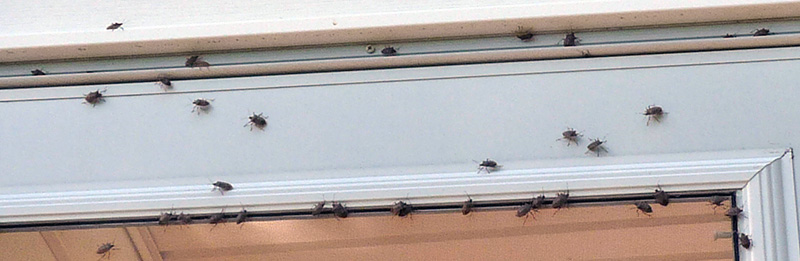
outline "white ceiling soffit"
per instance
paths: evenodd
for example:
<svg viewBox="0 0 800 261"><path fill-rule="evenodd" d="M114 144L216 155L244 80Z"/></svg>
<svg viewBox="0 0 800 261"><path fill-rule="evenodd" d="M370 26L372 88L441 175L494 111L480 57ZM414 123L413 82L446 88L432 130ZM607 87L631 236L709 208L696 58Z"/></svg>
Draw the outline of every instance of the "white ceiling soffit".
<svg viewBox="0 0 800 261"><path fill-rule="evenodd" d="M787 155L787 150L730 151L613 157L605 157L602 162L595 158L584 158L567 160L504 162L501 170L490 173L476 174L475 165L463 165L464 172L438 173L442 166L425 166L397 169L326 170L327 176L343 176L336 172L360 172L391 171L399 173L418 173L405 175L319 179L311 178L286 181L234 183L235 189L222 195L213 191L209 181L197 178L195 185L163 186L168 180L152 180L152 186L115 189L94 188L57 192L41 192L9 194L0 199L0 223L18 223L112 219L119 218L156 217L162 212L174 210L195 214L219 213L220 209L245 207L252 213L309 211L316 202L334 198L351 208L368 207L387 207L399 200L406 200L414 204L457 204L464 201L468 192L475 201L499 201L529 198L534 194L544 193L551 199L556 193L569 191L571 197L588 197L651 193L659 185L668 192L742 189L762 169ZM321 177L312 173L294 173L295 176ZM793 182L784 182L785 186L793 186ZM793 197L785 202L795 202ZM462 165L444 168L452 169Z"/></svg>
<svg viewBox="0 0 800 261"><path fill-rule="evenodd" d="M0 62L9 62L170 53L182 53L221 50L320 45L360 42L385 42L391 40L463 37L482 35L510 34L520 26L533 28L535 32L588 30L593 29L735 21L795 17L800 11L800 1L728 0L695 1L691 0L669 1L600 0L596 1L551 1L543 3L488 6L465 8L418 9L411 11L386 13L382 8L358 14L327 17L315 16L297 19L289 18L278 20L246 22L199 24L174 26L161 25L138 28L130 25L123 31L106 31L103 25L92 31L0 36ZM258 12L257 9L243 12Z"/></svg>

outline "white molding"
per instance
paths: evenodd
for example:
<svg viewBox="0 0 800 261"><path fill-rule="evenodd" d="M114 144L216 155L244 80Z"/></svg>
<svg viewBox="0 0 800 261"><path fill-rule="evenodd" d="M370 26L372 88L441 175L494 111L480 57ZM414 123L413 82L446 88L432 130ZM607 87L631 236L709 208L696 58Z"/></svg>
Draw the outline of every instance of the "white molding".
<svg viewBox="0 0 800 261"><path fill-rule="evenodd" d="M657 184L670 191L684 191L734 189L742 188L759 170L782 155L783 150L756 150L614 157L586 158L552 161L504 162L502 170L486 174L475 174L475 165L468 163L451 166L419 167L395 169L395 176L378 176L346 177L344 173L361 172L370 173L372 170L327 170L311 175L299 172L295 175L307 177L344 177L327 179L306 179L287 181L236 183L234 189L222 196L201 179L194 185L170 186L144 186L122 189L96 189L61 192L10 194L0 199L0 223L54 221L153 216L171 209L193 213L214 213L223 208L239 208L240 204L246 206L250 212L267 211L288 211L309 210L313 203L323 199L343 201L350 207L388 206L398 199L407 199L416 204L458 203L464 200L466 190L476 201L513 200L529 197L533 194L543 192L552 197L555 193L569 189L572 197L651 193ZM452 169L453 167L462 168L465 172L445 173L430 172L433 169Z"/></svg>
<svg viewBox="0 0 800 261"><path fill-rule="evenodd" d="M738 230L750 236L753 243L749 251L739 247L740 255L740 260L800 260L800 230L798 230L798 190L794 176L793 159L793 152L790 148L786 154L764 167L762 171L758 172L753 178L740 192L738 205L743 206L744 214L738 218Z"/></svg>

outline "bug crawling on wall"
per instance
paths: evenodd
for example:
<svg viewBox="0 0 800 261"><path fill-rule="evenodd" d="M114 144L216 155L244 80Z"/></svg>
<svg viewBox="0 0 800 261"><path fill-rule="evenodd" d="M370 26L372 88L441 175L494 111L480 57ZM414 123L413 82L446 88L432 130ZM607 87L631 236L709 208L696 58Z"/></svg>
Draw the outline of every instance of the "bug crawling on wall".
<svg viewBox="0 0 800 261"><path fill-rule="evenodd" d="M667 206L669 203L669 194L662 190L660 184L657 189L655 191L654 196L656 203L657 203L663 206Z"/></svg>
<svg viewBox="0 0 800 261"><path fill-rule="evenodd" d="M740 233L739 236L739 242L742 247L749 250L752 244L752 241L749 236L743 233Z"/></svg>
<svg viewBox="0 0 800 261"><path fill-rule="evenodd" d="M725 214L725 216L727 216L731 218L736 218L743 213L743 209L740 208L735 206L733 206L727 210Z"/></svg>
<svg viewBox="0 0 800 261"><path fill-rule="evenodd" d="M192 101L193 107L192 111L190 112L194 113L196 110L198 115L199 115L201 111L207 113L211 108L211 102L215 100L213 99L209 99L199 98Z"/></svg>
<svg viewBox="0 0 800 261"><path fill-rule="evenodd" d="M188 214L186 214L183 212L181 212L181 213L177 215L177 219L180 223L182 225L188 225L192 223L193 221L192 217Z"/></svg>
<svg viewBox="0 0 800 261"><path fill-rule="evenodd" d="M473 206L474 206L472 198L470 197L468 193L465 192L468 198L468 200L463 203L462 206L461 211L462 215L466 215L470 214L473 210Z"/></svg>
<svg viewBox="0 0 800 261"><path fill-rule="evenodd" d="M230 183L222 181L217 181L211 184L215 187L213 189L212 187L212 192L216 190L219 190L222 195L224 195L224 192L233 190L235 188Z"/></svg>
<svg viewBox="0 0 800 261"><path fill-rule="evenodd" d="M349 214L349 210L347 208L343 203L339 202L332 202L332 210L334 214L334 217L339 218L347 218Z"/></svg>
<svg viewBox="0 0 800 261"><path fill-rule="evenodd" d="M519 25L517 29L514 33L515 37L519 39L524 42L528 42L533 40L534 36L534 35L531 29L527 29Z"/></svg>
<svg viewBox="0 0 800 261"><path fill-rule="evenodd" d="M535 215L534 217L532 213L531 215L532 206L532 202L526 202L518 208L516 214L514 214L518 217L524 217L524 220L522 225L524 226L529 216L535 219Z"/></svg>
<svg viewBox="0 0 800 261"><path fill-rule="evenodd" d="M580 38L576 37L574 32L570 32L565 35L565 38L562 39L564 47L575 46L581 41Z"/></svg>
<svg viewBox="0 0 800 261"><path fill-rule="evenodd" d="M250 126L250 130L252 131L254 126L255 127L262 130L268 125L268 124L267 120L269 116L264 117L262 113L258 114L252 113L254 114L248 117L249 121L249 122L244 125L244 127Z"/></svg>
<svg viewBox="0 0 800 261"><path fill-rule="evenodd" d="M541 209L543 205L546 198L547 197L543 194L540 195L532 199L532 210L534 211L538 211L538 209Z"/></svg>
<svg viewBox="0 0 800 261"><path fill-rule="evenodd" d="M85 94L84 100L86 100L82 103L87 104L91 104L93 108L95 106L99 103L105 102L105 100L102 93L106 92L107 90L108 89L103 89L102 91L98 89L99 90Z"/></svg>
<svg viewBox="0 0 800 261"><path fill-rule="evenodd" d="M107 257L109 260L111 256L111 251L115 249L115 245L114 242L110 242L112 243L104 243L98 247L97 251L96 249L96 254L100 254L101 255L100 259Z"/></svg>
<svg viewBox="0 0 800 261"><path fill-rule="evenodd" d="M769 29L763 28L762 28L754 31L753 36L755 37L759 36L763 36L770 35L771 34Z"/></svg>
<svg viewBox="0 0 800 261"><path fill-rule="evenodd" d="M414 210L413 206L402 201L397 201L390 210L393 215L395 215L399 217L404 217L410 215Z"/></svg>
<svg viewBox="0 0 800 261"><path fill-rule="evenodd" d="M176 216L173 211L169 211L171 212L165 212L161 213L158 220L158 224L164 226L168 226L170 221L174 218L176 217Z"/></svg>
<svg viewBox="0 0 800 261"><path fill-rule="evenodd" d="M224 208L221 212L210 216L209 219L209 224L213 224L213 225L210 230L212 230L220 223L225 223L226 221L224 212Z"/></svg>
<svg viewBox="0 0 800 261"><path fill-rule="evenodd" d="M170 79L164 76L161 76L155 84L160 86L162 90L167 91L173 87Z"/></svg>
<svg viewBox="0 0 800 261"><path fill-rule="evenodd" d="M591 153L595 153L599 158L601 150L602 151L608 153L608 151L604 148L603 144L608 141L606 140L602 140L598 138L599 139L589 139L592 141L587 147L588 150L584 153L586 154Z"/></svg>
<svg viewBox="0 0 800 261"><path fill-rule="evenodd" d="M562 208L567 206L568 202L569 195L569 191L568 189L566 193L557 193L557 197L553 200L552 207L556 209L556 210L553 214L553 216Z"/></svg>
<svg viewBox="0 0 800 261"><path fill-rule="evenodd" d="M567 130L563 131L562 134L562 138L557 139L557 141L562 140L566 140L567 142L567 146L568 146L572 143L576 143L576 147L578 145L578 141L583 135L577 131L572 128L567 128Z"/></svg>
<svg viewBox="0 0 800 261"><path fill-rule="evenodd" d="M637 217L639 216L639 212L641 212L645 215L649 217L651 217L651 213L653 212L652 208L648 203L643 201L640 201L635 203Z"/></svg>
<svg viewBox="0 0 800 261"><path fill-rule="evenodd" d="M46 74L43 70L39 69L35 69L31 71L32 75L37 76L39 76L46 75Z"/></svg>
<svg viewBox="0 0 800 261"><path fill-rule="evenodd" d="M236 224L239 225L243 225L243 223L248 221L248 214L247 210L243 207L242 206L242 210L237 214L236 219Z"/></svg>
<svg viewBox="0 0 800 261"><path fill-rule="evenodd" d="M646 108L646 109L644 113L641 114L645 115L648 119L646 125L648 125L648 127L651 120L655 120L656 122L660 122L661 118L666 114L668 114L662 108L662 107L655 105L651 105Z"/></svg>
<svg viewBox="0 0 800 261"><path fill-rule="evenodd" d="M479 164L477 173L480 174L480 172L484 171L484 169L487 173L491 173L491 171L494 171L502 167L502 165L497 165L499 164L495 161L491 159L488 158L481 162L473 161L474 162Z"/></svg>
<svg viewBox="0 0 800 261"><path fill-rule="evenodd" d="M112 30L113 31L117 29L120 29L124 31L124 28L122 27L123 23L121 22L114 22L105 29L110 30Z"/></svg>
<svg viewBox="0 0 800 261"><path fill-rule="evenodd" d="M210 64L199 57L201 56L191 56L186 60L185 65L187 67L198 67L202 69L202 67L210 67Z"/></svg>
<svg viewBox="0 0 800 261"><path fill-rule="evenodd" d="M397 50L394 47L390 46L386 46L385 48L381 50L382 55L387 56L393 56L397 54Z"/></svg>
<svg viewBox="0 0 800 261"><path fill-rule="evenodd" d="M327 202L323 199L324 200L314 205L313 209L312 207L312 213L311 211L312 216L317 216L324 212L324 208Z"/></svg>

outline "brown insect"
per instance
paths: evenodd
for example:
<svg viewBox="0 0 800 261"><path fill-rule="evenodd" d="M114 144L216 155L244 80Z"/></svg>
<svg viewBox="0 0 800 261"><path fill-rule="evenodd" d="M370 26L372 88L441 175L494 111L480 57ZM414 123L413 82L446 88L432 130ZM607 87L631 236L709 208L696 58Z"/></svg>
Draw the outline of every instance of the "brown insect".
<svg viewBox="0 0 800 261"><path fill-rule="evenodd" d="M653 212L652 208L648 203L643 201L640 201L635 203L637 216L639 216L639 214L640 210L643 214L649 217L651 217L651 214L648 214Z"/></svg>
<svg viewBox="0 0 800 261"><path fill-rule="evenodd" d="M400 217L404 217L411 214L414 211L413 206L402 201L397 201L391 209L391 213L395 215Z"/></svg>
<svg viewBox="0 0 800 261"><path fill-rule="evenodd" d="M222 181L217 181L211 184L215 187L212 189L212 193L215 190L219 190L222 195L224 195L224 192L227 191L233 190L235 188L230 183Z"/></svg>
<svg viewBox="0 0 800 261"><path fill-rule="evenodd" d="M209 230L213 230L219 223L225 223L226 221L224 213L224 209L223 208L222 212L215 214L209 217L209 224L213 224L212 228Z"/></svg>
<svg viewBox="0 0 800 261"><path fill-rule="evenodd" d="M659 184L658 189L655 190L654 196L656 203L657 203L663 206L667 206L669 203L669 196L665 191L661 189L660 185Z"/></svg>
<svg viewBox="0 0 800 261"><path fill-rule="evenodd" d="M117 29L120 29L124 31L124 28L122 27L123 23L120 23L114 22L105 29L110 30L112 30L113 31Z"/></svg>
<svg viewBox="0 0 800 261"><path fill-rule="evenodd" d="M253 113L253 115L248 117L250 121L243 126L246 127L250 124L250 130L252 131L254 126L259 129L264 130L268 123L267 120L269 116L265 117L264 118L263 113L257 114Z"/></svg>
<svg viewBox="0 0 800 261"><path fill-rule="evenodd" d="M156 83L156 85L159 85L162 89L162 90L166 91L172 88L173 87L171 82L170 79L169 79L165 77L160 77Z"/></svg>
<svg viewBox="0 0 800 261"><path fill-rule="evenodd" d="M713 205L713 209L715 209L718 207L723 206L723 202L727 200L726 199L725 197L714 195L710 200L710 204Z"/></svg>
<svg viewBox="0 0 800 261"><path fill-rule="evenodd" d="M567 47L572 46L576 46L580 41L580 39L576 37L574 32L570 32L565 35L565 38L562 39L563 43L563 46Z"/></svg>
<svg viewBox="0 0 800 261"><path fill-rule="evenodd" d="M316 204L315 204L312 210L312 214L313 216L317 216L321 214L324 210L325 204L328 203L324 200L320 202Z"/></svg>
<svg viewBox="0 0 800 261"><path fill-rule="evenodd" d="M171 220L175 217L176 217L173 212L164 212L163 214L162 212L158 220L158 224L161 225L167 226Z"/></svg>
<svg viewBox="0 0 800 261"><path fill-rule="evenodd" d="M464 202L461 209L462 215L467 215L472 212L474 204L472 198L467 193L468 199L468 200Z"/></svg>
<svg viewBox="0 0 800 261"><path fill-rule="evenodd" d="M538 209L542 208L543 205L546 198L543 194L533 198L531 205L532 205L532 210L535 211Z"/></svg>
<svg viewBox="0 0 800 261"><path fill-rule="evenodd" d="M46 74L43 70L39 69L35 69L30 72L35 76L37 76L46 75Z"/></svg>
<svg viewBox="0 0 800 261"><path fill-rule="evenodd" d="M734 34L725 34L727 35L723 36L723 38L733 38L737 36Z"/></svg>
<svg viewBox="0 0 800 261"><path fill-rule="evenodd" d="M393 56L397 54L397 50L394 47L388 46L381 50L382 55L387 56Z"/></svg>
<svg viewBox="0 0 800 261"><path fill-rule="evenodd" d="M111 250L114 250L115 248L114 242L110 242L112 243L105 243L99 246L96 252L96 254L100 254L103 255L99 258L101 259L105 257L107 257L109 260L111 256Z"/></svg>
<svg viewBox="0 0 800 261"><path fill-rule="evenodd" d="M332 206L333 208L332 210L336 218L347 218L349 214L349 212L345 205L339 202L332 202Z"/></svg>
<svg viewBox="0 0 800 261"><path fill-rule="evenodd" d="M518 26L518 28L514 33L516 38L517 38L524 42L528 42L533 40L534 35L531 29L526 29L521 26Z"/></svg>
<svg viewBox="0 0 800 261"><path fill-rule="evenodd" d="M193 107L192 112L193 114L196 110L198 115L199 115L201 111L204 112L208 113L208 111L211 107L211 102L215 100L213 99L209 99L199 98L192 101Z"/></svg>
<svg viewBox="0 0 800 261"><path fill-rule="evenodd" d="M183 225L187 225L192 223L193 221L190 215L186 214L185 215L182 211L177 217L177 220Z"/></svg>
<svg viewBox="0 0 800 261"><path fill-rule="evenodd" d="M566 140L568 147L571 143L575 142L576 146L578 145L578 141L583 135L577 131L571 128L567 128L567 130L562 132L562 138L557 139L557 141L560 140Z"/></svg>
<svg viewBox="0 0 800 261"><path fill-rule="evenodd" d="M554 212L553 216L562 208L567 206L568 202L569 195L569 191L565 192L567 193L557 193L557 197L553 200L552 207L556 209L558 209Z"/></svg>
<svg viewBox="0 0 800 261"><path fill-rule="evenodd" d="M185 66L188 67L201 67L199 68L205 67L209 67L210 65L208 62L204 61L198 56L192 56L186 59L188 60L185 62Z"/></svg>
<svg viewBox="0 0 800 261"><path fill-rule="evenodd" d="M488 158L487 159L479 163L479 162L473 160L474 162L479 164L477 173L479 174L484 170L488 173L502 167L502 165L497 165L499 164L495 161Z"/></svg>
<svg viewBox="0 0 800 261"><path fill-rule="evenodd" d="M743 211L744 210L738 207L734 206L733 206L726 211L725 215L732 218L737 218Z"/></svg>
<svg viewBox="0 0 800 261"><path fill-rule="evenodd" d="M608 142L606 140L602 140L598 138L599 139L589 139L592 141L587 147L588 151L584 153L586 154L591 153L596 153L598 157L600 156L600 152L603 151L607 153L608 151L601 145L606 142Z"/></svg>
<svg viewBox="0 0 800 261"><path fill-rule="evenodd" d="M739 235L739 239L740 245L744 248L749 250L750 246L751 248L752 241L749 236L743 233L740 233Z"/></svg>
<svg viewBox="0 0 800 261"><path fill-rule="evenodd" d="M763 28L755 30L753 35L754 37L761 36L765 36L770 34L770 30L765 28Z"/></svg>
<svg viewBox="0 0 800 261"><path fill-rule="evenodd" d="M533 217L535 220L535 216L534 216L530 213L532 209L532 203L530 202L526 202L517 209L516 216L519 217L525 217L524 221L523 222L523 226L524 226L529 216Z"/></svg>
<svg viewBox="0 0 800 261"><path fill-rule="evenodd" d="M104 102L106 101L103 97L102 93L106 92L108 90L106 89L105 89L101 91L99 89L95 91L85 94L84 100L86 100L82 103L87 104L91 104L92 106L93 107L99 103Z"/></svg>
<svg viewBox="0 0 800 261"><path fill-rule="evenodd" d="M643 114L644 115L648 117L647 125L649 126L649 122L654 119L656 122L660 122L661 117L666 114L667 114L662 108L662 107L654 105L649 105L651 106L648 106Z"/></svg>
<svg viewBox="0 0 800 261"><path fill-rule="evenodd" d="M248 220L248 214L247 210L243 208L237 215L236 219L236 223L237 225L242 224Z"/></svg>

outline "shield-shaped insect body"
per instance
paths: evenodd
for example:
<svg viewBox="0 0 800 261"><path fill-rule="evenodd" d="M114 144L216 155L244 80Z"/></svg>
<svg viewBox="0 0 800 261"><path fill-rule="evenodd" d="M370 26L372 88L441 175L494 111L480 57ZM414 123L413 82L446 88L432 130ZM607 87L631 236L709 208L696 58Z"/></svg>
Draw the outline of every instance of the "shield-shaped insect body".
<svg viewBox="0 0 800 261"><path fill-rule="evenodd" d="M233 190L235 188L230 183L222 181L217 181L211 184L215 187L212 190L212 191L217 190L219 190L222 195L224 195L224 192Z"/></svg>
<svg viewBox="0 0 800 261"><path fill-rule="evenodd" d="M637 214L638 217L639 215L640 210L643 214L644 214L648 216L653 212L652 208L648 203L643 201L640 201L635 203Z"/></svg>
<svg viewBox="0 0 800 261"><path fill-rule="evenodd" d="M391 212L395 215L400 217L404 217L412 213L413 211L413 206L402 201L397 201L391 209Z"/></svg>
<svg viewBox="0 0 800 261"><path fill-rule="evenodd" d="M31 71L32 75L37 76L46 75L46 74L43 70L39 69L35 69Z"/></svg>
<svg viewBox="0 0 800 261"><path fill-rule="evenodd" d="M740 233L739 238L740 245L744 248L749 250L752 244L752 241L749 236L743 233Z"/></svg>
<svg viewBox="0 0 800 261"><path fill-rule="evenodd" d="M243 209L237 214L236 221L236 225L241 224L247 221L248 219L248 214L247 210Z"/></svg>
<svg viewBox="0 0 800 261"><path fill-rule="evenodd" d="M105 102L105 100L102 93L104 93L107 89L102 90L102 91L98 89L96 91L85 94L84 100L85 100L83 103L92 105L92 107L96 106L99 103Z"/></svg>
<svg viewBox="0 0 800 261"><path fill-rule="evenodd" d="M158 82L157 80L156 85L160 86L162 90L167 91L173 87L170 79L165 77L159 77Z"/></svg>
<svg viewBox="0 0 800 261"><path fill-rule="evenodd" d="M262 113L258 114L252 113L254 114L248 117L249 121L249 122L244 125L244 127L250 126L250 130L252 131L254 126L255 127L262 130L268 125L268 124L267 120L269 116L264 117Z"/></svg>
<svg viewBox="0 0 800 261"><path fill-rule="evenodd" d="M193 222L192 217L188 214L182 212L177 216L177 220L181 223L179 224L186 225L190 224Z"/></svg>
<svg viewBox="0 0 800 261"><path fill-rule="evenodd" d="M577 37L576 37L574 32L571 32L566 34L564 39L562 39L563 43L563 46L567 47L570 46L576 46L580 41L581 40Z"/></svg>
<svg viewBox="0 0 800 261"><path fill-rule="evenodd" d="M173 212L164 212L159 216L158 223L160 225L168 225L169 223L175 216Z"/></svg>
<svg viewBox="0 0 800 261"><path fill-rule="evenodd" d="M110 259L111 250L113 250L115 246L113 242L111 243L105 243L99 246L97 250L96 249L96 254L98 254L102 255L101 258L108 256Z"/></svg>
<svg viewBox="0 0 800 261"><path fill-rule="evenodd" d="M120 29L124 31L124 28L122 27L123 23L119 22L121 23L114 22L105 29L110 30L112 30L113 31L117 29Z"/></svg>
<svg viewBox="0 0 800 261"><path fill-rule="evenodd" d="M770 34L770 30L765 28L760 28L762 29L757 29L753 34L753 36L765 36Z"/></svg>
<svg viewBox="0 0 800 261"><path fill-rule="evenodd" d="M602 151L607 153L608 151L604 148L603 144L608 141L602 140L598 138L599 139L589 139L592 141L587 147L587 151L585 154L591 153L595 153L598 157L600 156L600 152Z"/></svg>
<svg viewBox="0 0 800 261"><path fill-rule="evenodd" d="M478 167L478 174L483 171L487 171L487 174L492 172L490 171L494 171L502 167L502 165L500 165L495 161L491 159L488 158L479 163L476 160L475 162L479 164Z"/></svg>
<svg viewBox="0 0 800 261"><path fill-rule="evenodd" d="M733 206L726 211L725 215L732 218L737 218L743 211L744 210L738 207L734 206Z"/></svg>
<svg viewBox="0 0 800 261"><path fill-rule="evenodd" d="M669 203L669 194L668 194L663 190L659 187L659 188L655 190L654 197L656 202L661 205L663 206L667 206Z"/></svg>
<svg viewBox="0 0 800 261"><path fill-rule="evenodd" d="M324 212L324 208L327 202L326 201L322 201L316 204L315 204L312 210L312 214L313 216L317 216Z"/></svg>
<svg viewBox="0 0 800 261"><path fill-rule="evenodd" d="M473 201L469 195L466 196L468 196L468 200L463 203L462 206L461 211L462 215L467 215L472 212L474 204L473 205Z"/></svg>
<svg viewBox="0 0 800 261"><path fill-rule="evenodd" d="M551 206L557 210L553 213L553 216L562 208L567 206L569 199L569 191L565 192L567 193L557 193L557 195L555 199L554 199Z"/></svg>
<svg viewBox="0 0 800 261"><path fill-rule="evenodd" d="M338 218L347 218L349 214L349 210L347 208L343 203L339 202L333 202L332 205L334 216Z"/></svg>
<svg viewBox="0 0 800 261"><path fill-rule="evenodd" d="M381 50L382 55L387 56L393 56L397 54L397 50L394 47L390 46L386 46L385 48Z"/></svg>
<svg viewBox="0 0 800 261"><path fill-rule="evenodd" d="M201 111L207 113L211 108L211 102L215 100L213 99L209 99L199 98L192 101L193 107L192 112L193 114L196 110L198 115L199 115Z"/></svg>
<svg viewBox="0 0 800 261"><path fill-rule="evenodd" d="M563 131L562 134L562 138L556 139L559 140L566 140L567 142L567 146L568 146L572 143L576 143L576 147L578 145L578 141L583 135L577 131L571 128L567 128L567 130Z"/></svg>
<svg viewBox="0 0 800 261"><path fill-rule="evenodd" d="M519 25L517 29L514 33L515 37L524 42L529 42L533 40L534 36L534 35L531 29L527 29Z"/></svg>
<svg viewBox="0 0 800 261"><path fill-rule="evenodd" d="M649 106L648 106L643 114L644 115L649 118L648 119L646 125L650 126L649 125L650 121L653 120L657 122L660 122L661 118L666 114L667 114L663 109L662 107L655 105L651 105Z"/></svg>

